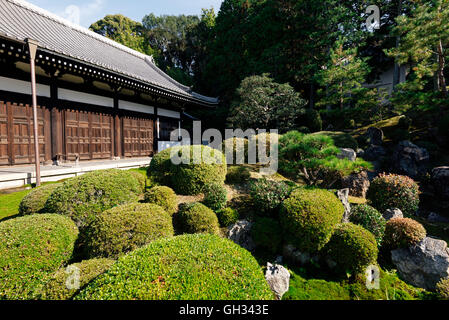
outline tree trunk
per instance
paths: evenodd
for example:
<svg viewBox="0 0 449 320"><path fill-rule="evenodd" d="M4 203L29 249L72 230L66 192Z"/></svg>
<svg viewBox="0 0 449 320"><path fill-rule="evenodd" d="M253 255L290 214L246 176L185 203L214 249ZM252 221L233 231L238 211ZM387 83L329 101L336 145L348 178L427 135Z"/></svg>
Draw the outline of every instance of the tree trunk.
<svg viewBox="0 0 449 320"><path fill-rule="evenodd" d="M445 60L442 43L441 39L440 39L437 50L438 54L438 76L440 89L444 97L447 98L448 94L445 77L444 75L445 61Z"/></svg>
<svg viewBox="0 0 449 320"><path fill-rule="evenodd" d="M393 82L393 91L394 91L396 87L400 82L400 66L396 61L394 65ZM397 17L399 17L402 13L402 0L399 0L398 2L398 6ZM400 44L400 36L397 36L396 39L396 48L399 48Z"/></svg>

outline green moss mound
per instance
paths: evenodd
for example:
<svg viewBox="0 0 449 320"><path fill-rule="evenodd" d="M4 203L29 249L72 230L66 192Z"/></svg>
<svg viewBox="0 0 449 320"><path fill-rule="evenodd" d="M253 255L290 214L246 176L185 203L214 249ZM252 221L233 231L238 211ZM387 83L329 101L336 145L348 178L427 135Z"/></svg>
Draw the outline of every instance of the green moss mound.
<svg viewBox="0 0 449 320"><path fill-rule="evenodd" d="M228 207L217 211L217 216L221 227L228 227L231 225L235 224L239 219L239 214L237 210Z"/></svg>
<svg viewBox="0 0 449 320"><path fill-rule="evenodd" d="M217 211L225 207L227 203L227 197L228 193L226 189L223 184L214 183L210 183L205 185L203 189L204 197L203 203L212 210Z"/></svg>
<svg viewBox="0 0 449 320"><path fill-rule="evenodd" d="M70 300L83 288L94 279L105 272L111 267L115 260L102 258L103 259L95 259L87 260L71 265L66 268L62 268L52 275L49 281L45 285L42 291L39 295L39 299L44 300ZM79 276L79 283L75 283L71 278L77 277L75 276ZM78 289L76 289L77 285L79 285Z"/></svg>
<svg viewBox="0 0 449 320"><path fill-rule="evenodd" d="M119 259L108 272L98 277L85 288L76 298L80 300L183 300L265 300L273 298L262 271L254 257L247 251L229 240L211 235L185 235L156 241Z"/></svg>
<svg viewBox="0 0 449 320"><path fill-rule="evenodd" d="M419 206L419 187L414 180L406 176L391 174L381 174L371 182L371 184L366 197L370 200L371 205L384 214L387 209L398 208L407 216L414 216Z"/></svg>
<svg viewBox="0 0 449 320"><path fill-rule="evenodd" d="M19 208L19 215L29 215L37 213L42 213L45 206L47 200L56 188L58 188L62 184L50 184L37 188L32 191L25 196L20 203Z"/></svg>
<svg viewBox="0 0 449 320"><path fill-rule="evenodd" d="M130 169L129 173L138 181L140 188L141 193L144 193L146 188L146 177L145 175L141 173L136 171L131 171Z"/></svg>
<svg viewBox="0 0 449 320"><path fill-rule="evenodd" d="M171 153L174 148L170 148L162 151L156 154L152 159L149 167L148 168L147 174L151 179L154 182L161 185L170 185L171 181L172 172Z"/></svg>
<svg viewBox="0 0 449 320"><path fill-rule="evenodd" d="M280 207L283 201L289 196L290 192L290 188L285 182L279 181L270 180L263 178L250 183L250 195L253 202L254 207L258 215L263 216L272 216L277 217L279 212Z"/></svg>
<svg viewBox="0 0 449 320"><path fill-rule="evenodd" d="M280 252L282 243L282 230L279 222L273 219L267 218L258 218L254 223L251 229L251 235L254 242L258 247L268 251L273 254Z"/></svg>
<svg viewBox="0 0 449 320"><path fill-rule="evenodd" d="M439 296L440 299L445 300L449 300L449 279L442 279L441 281L437 283L436 287L436 291Z"/></svg>
<svg viewBox="0 0 449 320"><path fill-rule="evenodd" d="M183 233L187 233L192 234L198 233L219 234L219 224L218 219L216 215L211 209L200 203L191 203L187 204L183 204L175 218L176 218L177 226L179 230Z"/></svg>
<svg viewBox="0 0 449 320"><path fill-rule="evenodd" d="M384 243L385 247L389 249L406 248L416 244L423 240L426 236L426 231L422 224L412 219L406 218L396 218L389 220L386 224L386 228L384 238Z"/></svg>
<svg viewBox="0 0 449 320"><path fill-rule="evenodd" d="M382 214L374 208L370 206L365 204L354 206L351 209L350 221L354 223L363 227L369 231L375 236L378 247L380 247L384 236L385 230L386 221Z"/></svg>
<svg viewBox="0 0 449 320"><path fill-rule="evenodd" d="M35 292L42 284L49 275L57 270L71 259L75 242L78 236L78 230L74 222L67 217L50 214L41 214L21 217L0 223L0 233L1 237L0 246L0 299L13 299L24 300L34 298Z"/></svg>
<svg viewBox="0 0 449 320"><path fill-rule="evenodd" d="M281 225L285 233L286 240L299 249L310 253L318 251L324 247L331 237L336 225L340 223L343 217L344 211L344 207L338 198L332 193L328 191L320 189L296 189L283 203L283 207L280 214Z"/></svg>
<svg viewBox="0 0 449 320"><path fill-rule="evenodd" d="M162 208L153 204L144 204L134 203L113 208L97 215L92 222L86 229L84 243L86 253L88 257L117 257L125 253L129 252L160 238L173 236L174 232L171 216Z"/></svg>
<svg viewBox="0 0 449 320"><path fill-rule="evenodd" d="M51 194L47 201L44 209L46 212L66 215L73 219L80 228L84 227L99 213L109 209L118 205L138 201L138 196L141 192L141 188L136 178L128 171L123 171L115 169L110 170L96 171L88 173L79 177L70 179L65 182Z"/></svg>
<svg viewBox="0 0 449 320"><path fill-rule="evenodd" d="M171 188L163 186L157 186L152 188L145 193L145 202L154 204L159 206L166 210L171 216L177 211L178 207L178 201L177 197L175 193Z"/></svg>
<svg viewBox="0 0 449 320"><path fill-rule="evenodd" d="M377 262L378 250L376 241L374 235L362 227L351 223L344 223L337 226L329 242L326 246L325 250L329 255L337 264L338 269L343 272L349 272L357 274L363 273L368 266Z"/></svg>
<svg viewBox="0 0 449 320"><path fill-rule="evenodd" d="M226 181L226 183L231 184L240 184L245 183L249 180L251 176L250 171L248 168L241 166L229 166L227 170Z"/></svg>

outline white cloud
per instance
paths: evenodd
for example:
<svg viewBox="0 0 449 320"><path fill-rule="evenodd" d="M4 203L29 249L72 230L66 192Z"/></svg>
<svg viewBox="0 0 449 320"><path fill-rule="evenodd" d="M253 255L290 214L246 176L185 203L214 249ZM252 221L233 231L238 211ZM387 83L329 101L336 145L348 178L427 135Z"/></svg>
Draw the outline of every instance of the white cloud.
<svg viewBox="0 0 449 320"><path fill-rule="evenodd" d="M59 15L75 24L79 25L89 21L105 7L106 0L92 0L94 1L81 5L75 5L71 4L66 7L63 13L59 14Z"/></svg>

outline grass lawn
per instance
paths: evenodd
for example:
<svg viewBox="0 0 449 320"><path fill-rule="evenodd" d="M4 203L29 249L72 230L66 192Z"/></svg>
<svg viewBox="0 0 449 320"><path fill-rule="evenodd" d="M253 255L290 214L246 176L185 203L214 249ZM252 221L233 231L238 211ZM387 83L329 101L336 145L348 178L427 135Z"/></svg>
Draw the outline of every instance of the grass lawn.
<svg viewBox="0 0 449 320"><path fill-rule="evenodd" d="M0 194L0 220L1 220L8 217L14 216L18 214L19 205L21 201L26 195L32 191L31 189L29 190L24 190L12 193L6 194Z"/></svg>

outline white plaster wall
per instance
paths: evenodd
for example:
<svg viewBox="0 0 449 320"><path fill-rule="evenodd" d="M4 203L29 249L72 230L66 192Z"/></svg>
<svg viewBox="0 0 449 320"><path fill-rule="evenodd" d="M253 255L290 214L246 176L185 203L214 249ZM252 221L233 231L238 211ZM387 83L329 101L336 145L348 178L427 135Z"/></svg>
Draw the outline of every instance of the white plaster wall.
<svg viewBox="0 0 449 320"><path fill-rule="evenodd" d="M14 92L24 94L31 95L31 82L24 81L11 78L0 77L0 90ZM37 95L44 97L50 97L50 86L37 83Z"/></svg>
<svg viewBox="0 0 449 320"><path fill-rule="evenodd" d="M146 105L139 104L123 100L119 100L119 109L137 112L149 114L154 114L154 107Z"/></svg>
<svg viewBox="0 0 449 320"><path fill-rule="evenodd" d="M68 90L69 89L58 88L58 98L61 100L71 101L78 102L95 105L113 108L114 106L114 102L113 98L95 95L76 91Z"/></svg>

